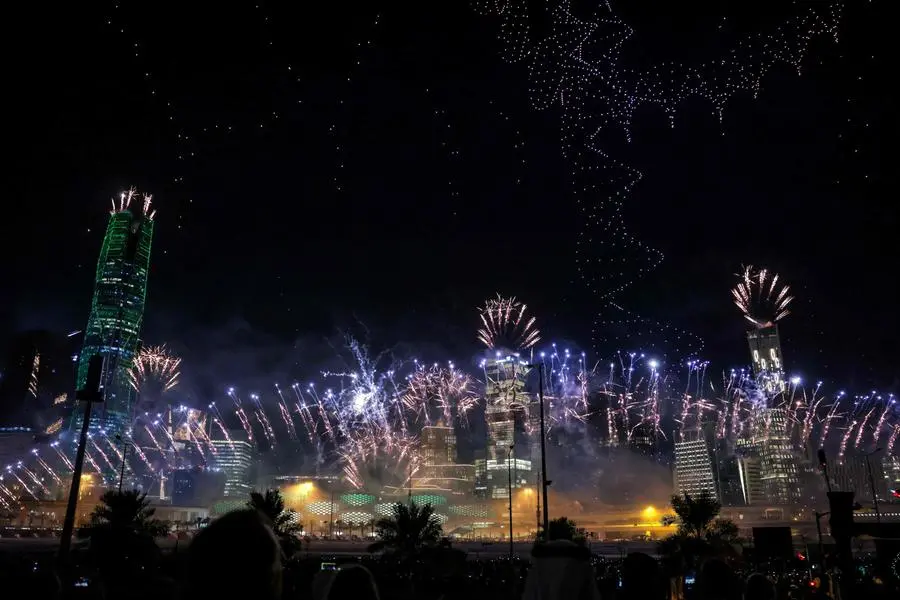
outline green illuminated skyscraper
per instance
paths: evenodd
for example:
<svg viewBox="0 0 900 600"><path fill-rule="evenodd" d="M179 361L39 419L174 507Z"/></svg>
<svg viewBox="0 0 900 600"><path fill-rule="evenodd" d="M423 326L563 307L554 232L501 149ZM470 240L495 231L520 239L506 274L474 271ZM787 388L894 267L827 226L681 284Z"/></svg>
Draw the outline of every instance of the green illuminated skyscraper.
<svg viewBox="0 0 900 600"><path fill-rule="evenodd" d="M132 189L112 201L113 205L98 261L91 311L85 333L77 371L77 385L79 389L84 386L91 357L97 353L105 357L102 380L105 402L95 408L91 427L106 428L110 433L123 431L130 421L131 403L134 394L127 375L138 348L143 317L151 252L155 210L151 210L151 195L142 196Z"/></svg>

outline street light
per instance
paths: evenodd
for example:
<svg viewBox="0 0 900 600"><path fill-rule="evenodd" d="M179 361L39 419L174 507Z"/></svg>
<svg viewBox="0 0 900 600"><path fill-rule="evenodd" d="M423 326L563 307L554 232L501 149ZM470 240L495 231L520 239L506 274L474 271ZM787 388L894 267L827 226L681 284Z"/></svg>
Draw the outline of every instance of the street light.
<svg viewBox="0 0 900 600"><path fill-rule="evenodd" d="M869 453L864 454L872 497L874 509L875 510L877 523L881 524L881 518L878 503L874 480L869 458L883 449L879 447Z"/></svg>
<svg viewBox="0 0 900 600"><path fill-rule="evenodd" d="M509 448L507 456L508 482L509 510L509 558L511 562L513 560L514 552L513 523L513 519L512 470L511 460L513 460L512 456L516 445L512 444Z"/></svg>

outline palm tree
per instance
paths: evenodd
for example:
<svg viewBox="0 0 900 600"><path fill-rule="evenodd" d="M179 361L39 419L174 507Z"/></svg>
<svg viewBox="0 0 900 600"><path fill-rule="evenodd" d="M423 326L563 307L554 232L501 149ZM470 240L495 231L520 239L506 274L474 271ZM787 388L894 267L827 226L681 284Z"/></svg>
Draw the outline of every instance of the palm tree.
<svg viewBox="0 0 900 600"><path fill-rule="evenodd" d="M550 520L548 524L548 535L545 535L543 531L539 532L537 541L558 540L579 541L584 543L584 538L579 538L576 523L566 517L561 517Z"/></svg>
<svg viewBox="0 0 900 600"><path fill-rule="evenodd" d="M121 492L114 490L108 490L100 497L100 503L91 514L91 533L108 531L117 533L124 532L152 538L165 535L169 528L167 524L153 517L155 510L146 498L146 493L141 493L137 490L125 490Z"/></svg>
<svg viewBox="0 0 900 600"><path fill-rule="evenodd" d="M698 539L704 536L710 525L719 513L721 509L721 505L718 500L704 491L700 496L694 497L688 494L681 496L674 495L671 500L673 508L680 520L679 532L686 535L690 535Z"/></svg>
<svg viewBox="0 0 900 600"><path fill-rule="evenodd" d="M416 553L424 547L436 545L442 537L442 529L430 503L420 507L414 501L407 505L400 503L394 504L392 516L380 519L376 522L375 527L381 539L369 546L369 552L375 552L385 548L390 548L404 555L408 556Z"/></svg>
<svg viewBox="0 0 900 600"><path fill-rule="evenodd" d="M302 531L302 526L299 522L296 511L285 509L284 499L278 489L268 489L263 493L251 492L248 507L257 510L268 518L271 523L273 531L279 539L283 552L288 559L300 549L301 544L298 536Z"/></svg>
<svg viewBox="0 0 900 600"><path fill-rule="evenodd" d="M738 527L730 520L716 518L722 507L715 498L704 493L696 497L688 495L672 497L672 506L679 519L678 532L663 539L658 546L658 552L663 558L663 566L678 579L687 569L695 568L701 558L712 556L734 558L735 554L733 546L738 540Z"/></svg>
<svg viewBox="0 0 900 600"><path fill-rule="evenodd" d="M160 556L159 550L153 539L165 535L169 530L168 524L154 517L155 509L151 507L145 495L136 490L108 490L100 497L100 504L92 511L90 525L82 532L90 536L90 549L108 586L124 585L138 575L153 569Z"/></svg>

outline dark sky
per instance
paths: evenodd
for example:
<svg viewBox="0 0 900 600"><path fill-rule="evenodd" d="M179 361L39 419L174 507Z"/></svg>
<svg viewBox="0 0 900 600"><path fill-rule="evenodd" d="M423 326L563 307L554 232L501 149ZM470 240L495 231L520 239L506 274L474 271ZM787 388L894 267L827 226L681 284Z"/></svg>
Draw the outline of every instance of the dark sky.
<svg viewBox="0 0 900 600"><path fill-rule="evenodd" d="M376 344L407 343L430 354L473 356L477 305L496 292L519 296L533 308L547 339L564 339L606 358L618 347L590 347L597 302L575 281L574 237L578 227L560 149L558 108L536 113L528 107L528 67L500 61L496 18L476 14L466 2L276 3L156 1L20 8L11 45L7 82L10 183L5 204L0 325L4 333L28 327L80 329L87 320L93 272L111 196L132 184L152 193L159 209L144 335L150 343L170 343L205 380L255 374L305 360L316 341L361 321ZM631 144L615 143L616 156L645 174L624 207L629 227L642 241L665 252L666 262L619 299L623 306L705 339L704 356L720 369L747 362L742 323L727 291L742 263L767 265L793 284L797 298L794 312L782 325L790 370L860 390L898 385L897 210L882 148L895 130L890 107L887 1L848 3L839 41L815 39L801 77L784 65L766 75L758 99L741 94L729 103L721 126L701 99L684 102L672 130L659 110L640 109L636 116ZM640 66L666 61L703 62L721 55L742 32L775 27L789 3L669 2L637 0L615 3L636 32L623 48L622 64Z"/></svg>

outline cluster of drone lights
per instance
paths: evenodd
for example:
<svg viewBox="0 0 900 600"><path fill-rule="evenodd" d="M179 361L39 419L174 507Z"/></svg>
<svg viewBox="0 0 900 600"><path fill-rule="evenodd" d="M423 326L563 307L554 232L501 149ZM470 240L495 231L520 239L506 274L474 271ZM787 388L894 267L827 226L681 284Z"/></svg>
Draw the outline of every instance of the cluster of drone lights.
<svg viewBox="0 0 900 600"><path fill-rule="evenodd" d="M536 38L530 22L535 5L523 0L475 0L474 7L479 13L495 15L500 19L499 37L502 58L509 62L528 62L530 104L538 111L559 104L562 152L570 164L570 180L573 198L581 217L575 256L577 274L591 293L607 303L598 315L592 332L595 346L609 333L608 325L620 315L610 309L619 295L662 263L663 253L642 243L625 225L624 204L641 176L640 172L613 158L599 146L599 137L617 127L631 141L631 125L636 109L648 103L662 108L673 127L677 109L686 98L696 96L707 100L720 121L728 101L738 93L759 94L763 77L776 64L785 63L799 71L814 37L830 35L836 38L841 9L841 1L814 3L769 33L753 35L739 42L728 54L697 66L668 62L637 71L621 65L620 52L633 31L614 14L608 2L600 2L596 15L586 20L573 15L571 0L552 0L545 5L551 23L544 36ZM682 332L666 326L673 345L681 345ZM650 324L632 317L627 324L632 327Z"/></svg>

